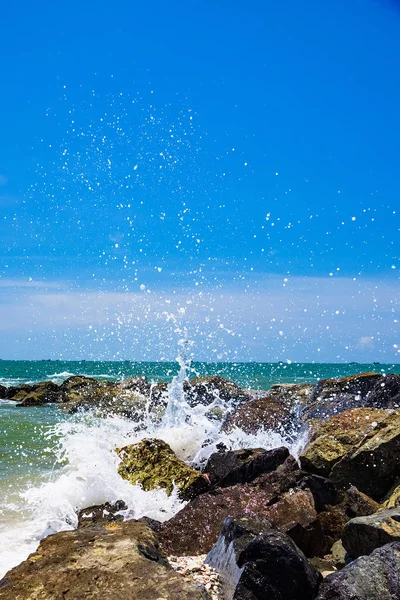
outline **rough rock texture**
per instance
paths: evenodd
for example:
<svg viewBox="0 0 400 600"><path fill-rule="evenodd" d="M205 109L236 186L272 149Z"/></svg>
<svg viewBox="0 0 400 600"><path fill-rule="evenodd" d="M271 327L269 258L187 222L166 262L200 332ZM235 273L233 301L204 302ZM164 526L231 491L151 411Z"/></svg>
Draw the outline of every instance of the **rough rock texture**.
<svg viewBox="0 0 400 600"><path fill-rule="evenodd" d="M219 376L206 376L193 379L184 386L185 397L189 405L194 406L198 404L208 405L212 403L218 398L233 405L237 405L251 399L250 393L240 388L238 385Z"/></svg>
<svg viewBox="0 0 400 600"><path fill-rule="evenodd" d="M100 505L96 505L84 508L78 514L78 527L82 527L93 526L93 524L104 524L116 521L123 521L123 515L117 514L120 511L127 509L127 505L122 501L120 500L113 504L107 503Z"/></svg>
<svg viewBox="0 0 400 600"><path fill-rule="evenodd" d="M258 398L245 403L229 413L222 427L222 432L230 432L234 427L238 427L247 433L253 434L262 429L271 429L275 430L285 426L290 416L290 411L276 400L268 396L263 398Z"/></svg>
<svg viewBox="0 0 400 600"><path fill-rule="evenodd" d="M376 385L382 378L381 373L361 373L346 377L320 380L313 390L308 403L302 415L302 419L306 421L313 418L324 419L349 409L352 408L374 406L369 400L369 395Z"/></svg>
<svg viewBox="0 0 400 600"><path fill-rule="evenodd" d="M28 559L7 573L0 583L0 600L124 600L128 598L144 600L156 600L162 598L168 600L205 600L210 597L204 590L190 582L169 567L166 561L159 552L154 535L145 523L132 522L110 523L103 526L87 527L73 531L64 532L49 536L42 541L36 553L30 555Z"/></svg>
<svg viewBox="0 0 400 600"><path fill-rule="evenodd" d="M228 487L238 483L252 482L260 474L269 472L274 470L288 458L289 452L287 448L283 447L267 451L261 448L251 449L241 449L232 451L212 453L204 469L213 484L219 487Z"/></svg>
<svg viewBox="0 0 400 600"><path fill-rule="evenodd" d="M373 406L380 408L394 408L392 409L400 408L400 375L396 374L387 374L377 381L374 387L371 391L368 397L368 401L372 407Z"/></svg>
<svg viewBox="0 0 400 600"><path fill-rule="evenodd" d="M355 518L349 521L344 528L342 534L342 543L348 554L353 558L357 558L362 555L370 554L375 549L392 542L400 542L400 508L396 508L379 511L372 515Z"/></svg>
<svg viewBox="0 0 400 600"><path fill-rule="evenodd" d="M6 386L0 385L0 399L8 399L8 388Z"/></svg>
<svg viewBox="0 0 400 600"><path fill-rule="evenodd" d="M300 458L302 467L306 470L328 477L333 466L369 434L377 429L384 423L388 416L388 411L379 409L367 408L357 408L348 410L331 417L326 422L314 422L311 426L310 442L303 452Z"/></svg>
<svg viewBox="0 0 400 600"><path fill-rule="evenodd" d="M351 485L355 485L359 490L376 500L380 500L391 488L393 484L400 476L400 410L392 412L388 411L388 417L356 447L348 452L342 459L333 466L330 476L337 486L346 489Z"/></svg>
<svg viewBox="0 0 400 600"><path fill-rule="evenodd" d="M289 457L275 472L263 474L250 483L240 484L227 488L216 488L199 496L188 504L171 519L161 525L157 532L161 547L169 554L194 555L208 552L216 541L225 518L229 516L236 517L244 514L266 518L283 531L288 532L301 541L302 536L297 527L308 529L316 520L317 515L311 490L294 489L302 474L293 458ZM304 543L309 545L309 536L304 536Z"/></svg>
<svg viewBox="0 0 400 600"><path fill-rule="evenodd" d="M400 509L400 485L398 485L393 489L391 489L389 493L388 492L387 497L384 502L384 507L387 508L395 508L399 507Z"/></svg>
<svg viewBox="0 0 400 600"><path fill-rule="evenodd" d="M352 562L341 570L327 577L321 585L317 600L400 600L400 543L392 543L375 550L371 555L362 557Z"/></svg>
<svg viewBox="0 0 400 600"><path fill-rule="evenodd" d="M121 459L117 472L125 479L129 481L134 485L141 485L145 491L164 488L169 496L173 492L174 485L178 488L180 497L185 500L192 498L208 489L210 484L207 479L202 473L191 468L177 457L166 442L156 439L145 439L138 443L116 450Z"/></svg>
<svg viewBox="0 0 400 600"><path fill-rule="evenodd" d="M228 589L228 598L233 591L233 600L263 600L267 598L283 600L312 600L315 596L322 577L319 573L308 561L289 536L273 529L267 520L245 517L226 519L217 542L206 558L206 562L220 571Z"/></svg>
<svg viewBox="0 0 400 600"><path fill-rule="evenodd" d="M228 415L223 425L222 430L228 432L235 427L242 429L247 433L255 433L261 429L271 429L286 428L296 423L302 407L306 402L314 386L309 384L278 384L272 386L265 396L256 398L240 406L230 413Z"/></svg>
<svg viewBox="0 0 400 600"><path fill-rule="evenodd" d="M25 395L21 401L15 406L20 407L39 406L48 403L54 403L61 402L61 395L59 386L50 381L42 382L34 385L32 390Z"/></svg>

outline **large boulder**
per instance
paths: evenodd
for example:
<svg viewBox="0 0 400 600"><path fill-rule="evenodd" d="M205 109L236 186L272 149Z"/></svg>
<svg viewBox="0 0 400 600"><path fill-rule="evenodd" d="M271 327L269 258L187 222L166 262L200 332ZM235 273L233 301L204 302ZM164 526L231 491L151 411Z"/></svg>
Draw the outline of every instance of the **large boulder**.
<svg viewBox="0 0 400 600"><path fill-rule="evenodd" d="M339 571L326 577L321 586L316 600L400 600L400 581L399 577L400 567L400 543L392 543L375 550L370 556L363 556L352 562Z"/></svg>
<svg viewBox="0 0 400 600"><path fill-rule="evenodd" d="M194 406L198 404L209 405L217 400L221 400L226 403L233 405L237 405L251 399L250 393L240 388L238 385L219 376L207 376L195 378L186 383L184 387L185 397L190 406Z"/></svg>
<svg viewBox="0 0 400 600"><path fill-rule="evenodd" d="M142 522L129 522L101 524L49 536L42 541L37 551L29 556L27 560L7 573L0 583L0 600L38 600L79 599L124 600L128 598L144 600L177 600L205 600L210 598L207 592L196 584L192 583L170 568L165 558L160 554L155 536L148 526Z"/></svg>
<svg viewBox="0 0 400 600"><path fill-rule="evenodd" d="M146 491L157 489L165 489L169 496L172 492L175 485L178 489L179 495L183 500L187 500L209 489L209 480L200 472L191 468L183 461L177 457L167 443L158 439L145 439L140 442L116 450L121 460L117 473L134 485L139 485Z"/></svg>
<svg viewBox="0 0 400 600"><path fill-rule="evenodd" d="M236 600L263 600L267 598L283 600L312 600L316 595L322 577L314 567L310 565L302 552L288 536L272 528L267 520L245 516L234 519L230 518L226 519L216 544L206 558L206 562L220 572L224 582L227 596Z"/></svg>
<svg viewBox="0 0 400 600"><path fill-rule="evenodd" d="M261 448L251 449L242 449L231 451L213 453L208 460L204 470L210 479L211 483L220 487L229 487L235 484L240 483L250 482L263 473L269 472L274 470L288 458L289 452L287 448L282 447L267 451Z"/></svg>
<svg viewBox="0 0 400 600"><path fill-rule="evenodd" d="M347 523L342 533L342 543L348 554L353 558L357 558L362 555L370 554L375 549L392 542L400 542L400 508L381 510L372 515L354 518Z"/></svg>
<svg viewBox="0 0 400 600"><path fill-rule="evenodd" d="M228 415L223 425L222 430L228 432L237 427L243 430L247 433L255 433L261 429L280 429L287 432L288 427L296 425L302 407L307 401L311 393L314 386L307 384L278 384L272 386L264 396L256 398L243 404L230 413Z"/></svg>
<svg viewBox="0 0 400 600"><path fill-rule="evenodd" d="M262 398L257 398L243 404L227 415L222 427L222 432L229 432L236 427L249 434L253 434L263 429L268 430L284 430L290 418L290 412L287 407L274 399L267 396Z"/></svg>
<svg viewBox="0 0 400 600"><path fill-rule="evenodd" d="M312 423L310 429L310 441L304 450L300 458L302 467L306 470L323 476L328 477L334 465L358 444L369 434L380 428L381 424L385 424L389 414L386 410L369 408L359 408L348 410L331 417L326 422L318 421Z"/></svg>
<svg viewBox="0 0 400 600"><path fill-rule="evenodd" d="M400 408L400 374L387 374L378 379L375 385L368 396L368 401L370 405L379 408L394 408L392 409Z"/></svg>
<svg viewBox="0 0 400 600"><path fill-rule="evenodd" d="M225 518L229 516L236 517L244 514L265 518L286 533L287 532L300 541L309 546L309 538L303 530L313 526L317 516L313 495L309 489L295 489L302 475L294 459L290 457L274 471L262 474L250 483L238 484L228 488L215 488L199 496L190 502L171 519L161 525L157 532L161 546L167 554L194 555L207 553L216 542ZM310 535L316 535L311 530Z"/></svg>
<svg viewBox="0 0 400 600"><path fill-rule="evenodd" d="M331 471L330 476L337 486L346 489L351 485L355 485L359 490L376 500L381 500L400 476L400 409L393 412L389 411L386 419L381 421L378 427L353 449L348 452L341 460L335 463Z"/></svg>
<svg viewBox="0 0 400 600"><path fill-rule="evenodd" d="M312 418L325 419L331 416L352 408L366 407L375 405L371 403L369 397L376 384L381 381L382 377L381 373L367 372L341 378L325 379L319 381L315 387L303 412L302 419L306 421Z"/></svg>
<svg viewBox="0 0 400 600"><path fill-rule="evenodd" d="M167 402L167 383L149 384L146 378L140 377L127 379L121 382L101 381L85 376L78 375L69 377L60 387L63 403L61 407L66 414L73 414L79 411L92 411L98 416L104 417L110 415L120 416L134 420L138 428L146 426L146 418L150 418L154 423L160 421L164 413Z"/></svg>
<svg viewBox="0 0 400 600"><path fill-rule="evenodd" d="M59 386L49 380L45 382L41 382L32 386L32 390L23 396L22 400L15 406L22 407L39 406L48 403L56 403L61 402L61 394Z"/></svg>

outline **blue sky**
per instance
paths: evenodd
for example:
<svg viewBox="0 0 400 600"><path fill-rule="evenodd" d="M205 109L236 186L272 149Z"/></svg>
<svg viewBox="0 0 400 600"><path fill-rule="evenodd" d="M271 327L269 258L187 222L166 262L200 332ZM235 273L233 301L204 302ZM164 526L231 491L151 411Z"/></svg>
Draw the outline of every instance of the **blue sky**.
<svg viewBox="0 0 400 600"><path fill-rule="evenodd" d="M2 247L0 269L0 333L2 358L54 358L147 359L174 358L181 329L186 326L197 360L399 361L399 196L400 82L398 64L400 53L400 9L398 3L373 0L239 3L233 2L106 3L89 1L84 3L23 2L3 7L0 46L2 61L0 107L0 208L2 215Z"/></svg>

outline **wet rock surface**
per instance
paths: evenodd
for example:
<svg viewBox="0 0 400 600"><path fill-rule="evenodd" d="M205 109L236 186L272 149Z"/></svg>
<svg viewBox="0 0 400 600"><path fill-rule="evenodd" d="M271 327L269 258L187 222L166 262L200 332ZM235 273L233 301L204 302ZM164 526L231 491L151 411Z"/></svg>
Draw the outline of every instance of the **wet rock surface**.
<svg viewBox="0 0 400 600"><path fill-rule="evenodd" d="M347 523L344 528L342 534L342 543L348 554L353 558L357 558L362 555L369 555L373 550L392 542L400 542L400 508L382 510L368 516L354 518Z"/></svg>
<svg viewBox="0 0 400 600"><path fill-rule="evenodd" d="M263 600L267 598L278 598L282 600L312 600L316 595L319 584L322 578L320 574L309 562L290 537L273 528L267 520L243 516L235 519L230 518L226 519L216 544L206 558L206 562L219 571L227 589L227 596L237 600Z"/></svg>
<svg viewBox="0 0 400 600"><path fill-rule="evenodd" d="M368 407L375 406L370 399L371 392L375 389L376 384L381 381L382 377L381 373L367 372L354 375L342 378L326 379L320 380L315 386L311 395L307 406L303 412L302 417L304 421L315 418L320 419L325 419L351 408Z"/></svg>
<svg viewBox="0 0 400 600"><path fill-rule="evenodd" d="M78 527L94 526L92 524L101 524L110 523L116 521L123 521L124 519L123 515L118 513L128 508L126 504L121 500L120 500L113 504L107 503L100 505L91 506L81 510L78 514Z"/></svg>
<svg viewBox="0 0 400 600"><path fill-rule="evenodd" d="M360 408L362 409L351 409L329 419L324 423L318 424L312 434L311 441L307 446L300 458L302 467L311 472L327 476L340 488L346 489L353 484L362 492L379 501L388 491L400 473L400 469L398 460L400 449L400 411Z"/></svg>
<svg viewBox="0 0 400 600"><path fill-rule="evenodd" d="M134 522L123 522L124 502L87 507L78 514L78 531L61 533L43 540L36 554L9 573L0 584L0 599L111 598L137 597L142 599L209 598L207 591L192 586L202 554L218 552L226 563L219 566L230 578L230 597L238 600L316 598L321 571L326 579L318 591L320 600L396 599L395 575L400 553L400 410L398 406L400 376L364 373L351 377L321 381L316 385L276 385L259 397L220 377L199 378L183 384L184 399L192 406L205 405L214 427L224 433L222 448L210 456L201 473L180 460L163 440L149 439L119 449L119 475L146 490L163 488L170 495L175 484L181 498L189 502L169 520L162 523L146 517ZM0 390L25 407L51 401L58 402L67 413L91 409L97 416L118 415L131 419L133 429L142 427L140 420L147 408L154 423L161 419L169 397L166 382L151 384L143 376L118 382L106 382L83 376L72 376L60 386L47 382ZM266 428L284 432L289 438L302 427L308 428L309 438L298 464L285 447L268 450L261 448L228 449L238 427L251 434ZM187 580L169 568L163 553L177 557L176 568ZM207 589L213 599L221 597L216 577ZM226 402L233 408L226 418ZM50 595L52 584L56 595Z"/></svg>
<svg viewBox="0 0 400 600"><path fill-rule="evenodd" d="M241 449L232 451L215 453L210 456L204 470L213 485L218 485L218 487L229 487L238 483L250 482L260 475L274 470L288 458L289 452L287 448L282 447L268 451L261 448L253 449Z"/></svg>
<svg viewBox="0 0 400 600"><path fill-rule="evenodd" d="M130 597L142 600L158 600L162 598L169 600L206 600L211 598L204 588L188 580L170 567L165 557L160 554L155 536L145 524L131 521L123 523L116 522L101 526L86 527L73 531L64 532L49 536L42 541L36 553L30 555L28 559L10 571L0 583L0 600L57 600L62 599L85 600L89 598L107 600L125 600Z"/></svg>
<svg viewBox="0 0 400 600"><path fill-rule="evenodd" d="M171 519L161 525L157 532L160 544L166 553L176 553L182 555L194 555L208 552L216 541L226 516L236 517L245 514L266 518L283 531L296 534L296 527L308 528L315 522L317 514L312 493L309 489L302 490L293 488L303 475L294 459L290 457L274 471L260 476L250 483L239 484L226 488L216 488L199 496L190 502Z"/></svg>
<svg viewBox="0 0 400 600"><path fill-rule="evenodd" d="M190 406L194 406L198 404L208 405L212 403L217 399L228 402L233 406L249 401L251 397L250 393L244 390L234 383L219 376L207 376L193 379L185 384L184 391L186 400Z"/></svg>
<svg viewBox="0 0 400 600"><path fill-rule="evenodd" d="M178 458L169 446L164 441L156 439L145 439L138 443L116 450L121 459L118 471L122 478L127 480L134 485L140 485L146 491L157 489L165 489L169 496L172 492L175 485L178 489L181 499L187 500L209 489L210 485L208 480L201 472L191 468Z"/></svg>
<svg viewBox="0 0 400 600"><path fill-rule="evenodd" d="M400 543L392 543L375 550L370 556L363 556L352 562L336 573L328 576L321 585L318 595L316 600L400 600Z"/></svg>
<svg viewBox="0 0 400 600"><path fill-rule="evenodd" d="M388 416L387 411L380 409L359 408L348 410L331 417L326 421L317 421L311 423L310 441L300 457L302 467L307 470L325 476L329 476L333 466L369 434L374 431L384 423Z"/></svg>
<svg viewBox="0 0 400 600"><path fill-rule="evenodd" d="M282 430L289 427L290 425L294 427L302 410L312 392L314 386L307 384L278 384L271 387L265 396L256 398L240 406L230 413L228 415L221 430L229 432L235 427L241 428L247 433L255 433L261 429L277 429Z"/></svg>

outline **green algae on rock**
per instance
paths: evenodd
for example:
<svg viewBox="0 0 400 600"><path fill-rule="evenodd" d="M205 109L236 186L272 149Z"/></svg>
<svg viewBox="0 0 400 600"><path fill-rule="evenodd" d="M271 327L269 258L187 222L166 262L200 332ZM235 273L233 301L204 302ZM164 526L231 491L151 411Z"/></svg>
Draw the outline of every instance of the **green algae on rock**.
<svg viewBox="0 0 400 600"><path fill-rule="evenodd" d="M121 477L129 481L134 485L141 485L144 490L165 489L169 496L172 492L175 485L178 489L181 499L188 500L207 490L209 486L207 478L201 473L190 467L183 461L178 458L167 443L158 439L145 439L140 442L115 450L122 460L117 471Z"/></svg>

